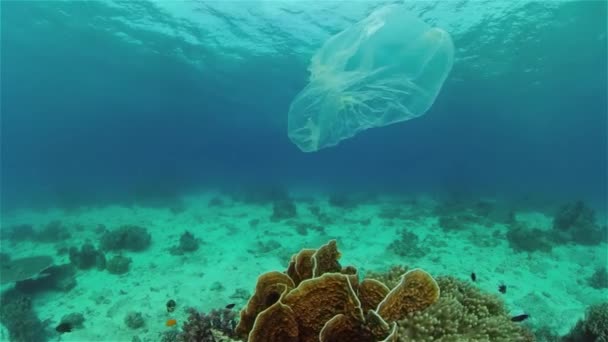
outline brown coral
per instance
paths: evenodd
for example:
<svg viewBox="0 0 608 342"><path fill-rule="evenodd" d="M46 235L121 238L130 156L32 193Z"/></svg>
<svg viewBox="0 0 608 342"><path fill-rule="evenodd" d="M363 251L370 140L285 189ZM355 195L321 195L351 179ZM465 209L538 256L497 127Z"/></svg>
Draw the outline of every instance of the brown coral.
<svg viewBox="0 0 608 342"><path fill-rule="evenodd" d="M360 317L354 317L350 315L340 314L336 315L325 324L319 335L320 342L340 342L344 341L355 342L375 342L381 339L384 341L397 342L398 334L395 322L391 328L374 310L369 310L363 321Z"/></svg>
<svg viewBox="0 0 608 342"><path fill-rule="evenodd" d="M341 272L341 267L338 261L341 255L337 248L336 240L330 240L329 242L318 249L314 254L312 258L313 260L313 272L312 277L318 277L325 273L330 272Z"/></svg>
<svg viewBox="0 0 608 342"><path fill-rule="evenodd" d="M292 308L297 318L300 331L300 337L301 341L315 341L326 322L336 315L341 313L350 315L359 318L363 321L363 314L360 307L360 303L350 283L349 276L338 273L327 273L319 277L303 281L298 287L286 294L282 301Z"/></svg>
<svg viewBox="0 0 608 342"><path fill-rule="evenodd" d="M246 308L241 313L239 323L236 328L236 335L243 337L248 337L258 315L265 310L278 301L283 294L295 287L294 283L290 277L283 273L272 271L261 275L258 279L255 292L248 302Z"/></svg>
<svg viewBox="0 0 608 342"><path fill-rule="evenodd" d="M314 266L313 257L316 251L315 249L302 249L299 253L293 256L291 260L288 268L287 273L292 279L296 286L302 281L308 279L312 278L313 274L313 270Z"/></svg>
<svg viewBox="0 0 608 342"><path fill-rule="evenodd" d="M390 291L388 287L379 281L372 279L364 279L359 285L358 292L358 296L361 302L361 305L364 312L376 309L382 300L387 296Z"/></svg>
<svg viewBox="0 0 608 342"><path fill-rule="evenodd" d="M398 342L399 340L399 334L398 325L395 323L393 323L393 326L390 334L383 340L380 342Z"/></svg>
<svg viewBox="0 0 608 342"><path fill-rule="evenodd" d="M396 321L405 317L409 314L414 312L423 310L432 304L436 302L439 297L440 293L439 287L436 281L426 272L421 269L414 269L404 274L401 281L384 299L378 306L377 313L387 321Z"/></svg>
<svg viewBox="0 0 608 342"><path fill-rule="evenodd" d="M375 342L379 340L394 342L398 339L396 324L389 325L385 319L396 320L403 316L425 308L439 296L439 290L432 277L422 270L416 269L404 275L399 285L392 290L377 280L367 279L359 284L357 269L351 266L343 268L338 261L340 254L334 239L318 249L302 249L299 253L292 256L286 273L270 272L263 275L259 278L254 294L241 314L241 320L237 328L237 335L251 342L282 341L314 342L321 341L329 342L334 341Z"/></svg>
<svg viewBox="0 0 608 342"><path fill-rule="evenodd" d="M259 314L249 336L249 341L278 342L299 342L299 337L298 326L295 315L290 307L281 303L282 302L278 301Z"/></svg>
<svg viewBox="0 0 608 342"><path fill-rule="evenodd" d="M383 338L388 335L391 331L391 327L376 311L372 310L368 310L365 319L365 323L366 327L371 332L375 339L379 339Z"/></svg>
<svg viewBox="0 0 608 342"><path fill-rule="evenodd" d="M370 330L365 327L361 322L354 318L343 314L338 314L326 322L319 335L319 342L341 342L345 341L354 342L375 342L376 340Z"/></svg>

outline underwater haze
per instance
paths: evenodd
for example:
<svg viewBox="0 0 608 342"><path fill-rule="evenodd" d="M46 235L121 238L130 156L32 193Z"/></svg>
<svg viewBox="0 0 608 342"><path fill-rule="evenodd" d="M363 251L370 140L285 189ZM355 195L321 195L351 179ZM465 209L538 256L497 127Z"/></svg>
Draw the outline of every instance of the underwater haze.
<svg viewBox="0 0 608 342"><path fill-rule="evenodd" d="M588 341L608 337L608 325L592 321L608 313L608 72L607 1L463 1L311 1L307 0L179 1L27 1L7 0L0 3L0 266L0 340L17 342L68 341L347 341L344 325L356 330L361 342L395 339L402 341ZM339 303L313 297L317 285L336 292ZM344 311L317 313L315 303ZM377 297L365 298L365 286L373 286ZM262 291L267 275L271 294ZM382 329L368 325L383 320Z"/></svg>
<svg viewBox="0 0 608 342"><path fill-rule="evenodd" d="M335 147L312 154L301 153L287 138L287 115L291 101L307 83L309 60L327 38L366 16L382 2L350 1L296 2L139 2L5 1L2 7L2 206L54 205L58 199L91 202L129 199L136 185L182 191L195 187L280 182L294 186L343 187L369 190L381 186L398 192L454 190L493 195L538 196L548 199L575 197L592 201L599 207L606 202L606 22L604 1L486 2L468 1L410 1L405 5L429 24L449 31L455 44L455 65L433 107L419 119L367 131Z"/></svg>

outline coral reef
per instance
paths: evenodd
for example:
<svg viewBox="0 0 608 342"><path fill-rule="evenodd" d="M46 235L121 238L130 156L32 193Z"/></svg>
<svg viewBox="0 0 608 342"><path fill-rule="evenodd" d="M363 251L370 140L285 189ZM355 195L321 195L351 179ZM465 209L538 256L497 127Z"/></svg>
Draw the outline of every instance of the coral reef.
<svg viewBox="0 0 608 342"><path fill-rule="evenodd" d="M221 332L225 336L232 336L234 333L236 325L236 316L235 312L229 309L215 309L211 311L206 315L191 308L189 311L189 316L188 321L184 323L183 331L187 334L189 334L193 331L200 331L200 326L207 326L214 330Z"/></svg>
<svg viewBox="0 0 608 342"><path fill-rule="evenodd" d="M535 341L532 333L511 319L498 296L484 293L469 283L457 280L451 277L440 277L436 280L423 270L397 266L385 273L368 272L365 278L359 281L355 267L342 267L338 261L340 254L334 239L318 249L304 249L292 256L286 272L275 271L262 274L258 279L254 293L241 313L241 319L236 328L237 336L250 342L264 341L325 342L349 341L356 342L401 341Z"/></svg>
<svg viewBox="0 0 608 342"><path fill-rule="evenodd" d="M95 267L99 270L105 269L106 263L106 259L104 253L100 250L96 250L92 243L86 243L81 246L79 251L77 247L69 247L69 258L71 263L75 266L80 269L89 269Z"/></svg>
<svg viewBox="0 0 608 342"><path fill-rule="evenodd" d="M55 220L50 222L34 235L33 238L35 241L44 242L55 242L64 241L72 236L67 228L59 220Z"/></svg>
<svg viewBox="0 0 608 342"><path fill-rule="evenodd" d="M137 329L141 328L145 326L145 321L142 314L139 312L129 312L125 317L124 321L127 327L131 329Z"/></svg>
<svg viewBox="0 0 608 342"><path fill-rule="evenodd" d="M131 258L122 256L121 255L117 255L110 259L107 263L107 269L109 273L114 274L123 274L128 272L129 270L130 263L132 262Z"/></svg>
<svg viewBox="0 0 608 342"><path fill-rule="evenodd" d="M117 251L121 250L142 251L149 247L151 240L151 236L145 228L133 225L125 225L113 231L107 231L101 236L100 245L101 249L105 251Z"/></svg>
<svg viewBox="0 0 608 342"><path fill-rule="evenodd" d="M352 267L342 267L338 261L341 255L334 239L317 249L304 249L292 256L288 268L285 273L274 271L259 276L254 294L241 312L241 318L236 329L236 335L251 342L296 341L300 342L325 341L337 341L370 342L384 339L397 340L397 330L394 322L416 312L424 309L436 301L439 296L439 289L434 279L427 273L419 269L412 270L402 275L399 284L391 290L385 285L376 280L366 280L359 282L356 269Z"/></svg>
<svg viewBox="0 0 608 342"><path fill-rule="evenodd" d="M31 298L27 296L14 288L3 293L0 299L0 322L5 326L9 333L10 342L40 342L47 341L47 335L45 331L45 325L38 317L33 308Z"/></svg>
<svg viewBox="0 0 608 342"><path fill-rule="evenodd" d="M394 253L399 256L404 257L419 258L424 256L429 252L428 248L422 247L419 241L419 237L417 235L406 229L401 229L399 239L394 241L388 246L388 250Z"/></svg>
<svg viewBox="0 0 608 342"><path fill-rule="evenodd" d="M554 236L557 242L566 243L572 241L582 244L589 245L594 245L599 243L608 241L606 227L600 227L596 222L595 214L593 210L585 205L581 200L577 202L566 204L559 208L553 220Z"/></svg>
<svg viewBox="0 0 608 342"><path fill-rule="evenodd" d="M535 252L533 251L549 252L552 250L553 244L552 244L549 232L536 228L532 228L526 227L526 225L517 221L509 225L509 229L506 235L509 245L515 252Z"/></svg>
<svg viewBox="0 0 608 342"><path fill-rule="evenodd" d="M563 342L601 342L608 341L608 302L594 305L588 308L584 319L580 320L572 330L563 338Z"/></svg>
<svg viewBox="0 0 608 342"><path fill-rule="evenodd" d="M77 313L75 312L63 316L61 319L60 323L68 323L74 328L82 328L84 325L85 318L84 317L81 313Z"/></svg>
<svg viewBox="0 0 608 342"><path fill-rule="evenodd" d="M399 284L390 291L382 301L377 306L376 311L381 317L388 321L396 321L405 317L421 311L435 303L439 299L440 291L437 282L425 272L420 269L415 269L407 272L403 275Z"/></svg>
<svg viewBox="0 0 608 342"><path fill-rule="evenodd" d="M536 339L537 342L563 342L561 337L553 330L549 327L545 325L538 328L534 330L534 335Z"/></svg>
<svg viewBox="0 0 608 342"><path fill-rule="evenodd" d="M381 302L386 298L390 291L390 290L386 285L381 282L374 279L364 279L359 285L358 292L362 310L365 312L376 309Z"/></svg>
<svg viewBox="0 0 608 342"><path fill-rule="evenodd" d="M188 308L189 315L187 320L183 325L181 331L174 330L165 332L162 337L162 342L220 342L237 341L231 338L234 334L236 323L236 314L231 309L214 309L207 314L200 312L193 308Z"/></svg>
<svg viewBox="0 0 608 342"><path fill-rule="evenodd" d="M179 245L175 246L170 249L170 253L173 255L182 255L186 253L194 252L194 251L198 250L200 244L200 240L196 238L193 234L188 231L186 231L180 236Z"/></svg>
<svg viewBox="0 0 608 342"><path fill-rule="evenodd" d="M401 265L393 265L389 270L385 272L381 272L369 271L365 276L366 279L373 279L378 281L386 285L390 289L395 288L401 280L401 276L408 271L408 267Z"/></svg>
<svg viewBox="0 0 608 342"><path fill-rule="evenodd" d="M597 268L590 278L589 278L588 282L590 286L596 289L607 289L608 287L608 271L606 266L598 268Z"/></svg>
<svg viewBox="0 0 608 342"><path fill-rule="evenodd" d="M531 333L516 323L512 322L500 298L494 295L484 293L469 283L461 281L451 277L438 277L437 282L441 292L438 301L424 310L417 311L399 321L399 336L407 341L517 341L535 341Z"/></svg>

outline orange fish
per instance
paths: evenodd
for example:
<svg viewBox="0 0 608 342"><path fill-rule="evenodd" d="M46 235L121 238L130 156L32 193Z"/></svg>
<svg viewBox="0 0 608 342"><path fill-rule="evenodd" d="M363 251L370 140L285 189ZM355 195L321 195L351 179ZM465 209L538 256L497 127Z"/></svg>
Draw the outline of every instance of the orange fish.
<svg viewBox="0 0 608 342"><path fill-rule="evenodd" d="M167 327L171 327L176 325L177 323L178 322L174 319L170 319L168 320L167 320L165 324Z"/></svg>

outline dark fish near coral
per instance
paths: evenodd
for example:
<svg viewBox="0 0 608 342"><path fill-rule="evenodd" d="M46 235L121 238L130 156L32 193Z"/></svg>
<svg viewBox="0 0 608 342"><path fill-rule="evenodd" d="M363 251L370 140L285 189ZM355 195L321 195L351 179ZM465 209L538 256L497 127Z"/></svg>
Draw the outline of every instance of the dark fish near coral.
<svg viewBox="0 0 608 342"><path fill-rule="evenodd" d="M475 273L473 271L470 276L471 280L474 282L475 282L477 278Z"/></svg>
<svg viewBox="0 0 608 342"><path fill-rule="evenodd" d="M71 332L73 328L71 324L67 322L63 322L58 325L55 330L60 333L62 333Z"/></svg>
<svg viewBox="0 0 608 342"><path fill-rule="evenodd" d="M529 314L520 314L522 315L518 315L511 318L511 321L516 322L521 322L529 318Z"/></svg>
<svg viewBox="0 0 608 342"><path fill-rule="evenodd" d="M236 304L232 303L225 306L226 309L230 309L234 308Z"/></svg>
<svg viewBox="0 0 608 342"><path fill-rule="evenodd" d="M176 302L174 300L170 299L166 304L167 312L173 312L175 310L176 306Z"/></svg>
<svg viewBox="0 0 608 342"><path fill-rule="evenodd" d="M507 286L504 284L500 284L502 285L499 285L498 289L500 293L505 294L507 291Z"/></svg>

